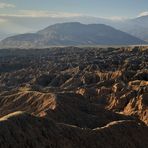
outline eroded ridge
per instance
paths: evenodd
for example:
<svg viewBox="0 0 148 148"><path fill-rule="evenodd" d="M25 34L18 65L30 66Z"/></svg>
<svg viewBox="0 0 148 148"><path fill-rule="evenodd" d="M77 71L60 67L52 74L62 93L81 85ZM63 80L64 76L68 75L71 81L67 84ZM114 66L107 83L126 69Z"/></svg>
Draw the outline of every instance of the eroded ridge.
<svg viewBox="0 0 148 148"><path fill-rule="evenodd" d="M148 147L148 73L148 47L131 47L109 48L87 47L80 48L78 47L59 47L46 49L31 49L27 50L13 49L8 49L0 50L0 147L8 148L19 147L27 147L34 148L39 147L48 148L73 148L77 147L82 148L96 148L100 147L105 148L144 148Z"/></svg>

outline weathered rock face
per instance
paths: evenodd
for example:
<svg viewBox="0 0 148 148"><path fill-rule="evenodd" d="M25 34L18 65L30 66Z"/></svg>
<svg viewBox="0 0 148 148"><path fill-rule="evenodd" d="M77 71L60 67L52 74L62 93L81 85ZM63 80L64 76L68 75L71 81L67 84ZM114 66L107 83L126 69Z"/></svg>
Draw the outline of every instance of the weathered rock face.
<svg viewBox="0 0 148 148"><path fill-rule="evenodd" d="M82 148L96 148L100 147L105 148L135 148L148 147L148 83L147 79L148 71L148 47L108 48L104 49L89 47L84 48L68 47L66 48L56 48L37 50L33 49L27 50L12 49L0 50L0 147L9 148L17 147L44 148L73 148L77 147Z"/></svg>
<svg viewBox="0 0 148 148"><path fill-rule="evenodd" d="M112 122L103 127L92 130L88 129L83 129L75 127L68 125L56 123L54 121L44 118L38 118L22 112L15 112L4 117L0 119L0 140L1 138L0 146L5 148L9 147L18 147L24 148L28 147L39 148L73 148L77 147L82 148L96 148L100 147L105 148L111 147L112 148L119 148L117 147L126 148L139 148L148 146L148 127L134 121L127 120L127 121Z"/></svg>
<svg viewBox="0 0 148 148"><path fill-rule="evenodd" d="M45 93L47 94L36 92L20 92L22 93L17 93L10 96L5 96L1 101L0 117L2 117L10 113L17 111L25 111L31 114L41 117L45 117L51 119L51 118L57 122L64 123L77 126L83 128L83 127L87 128L91 128L91 129L103 126L113 121L124 120L128 120L133 118L129 117L112 112L98 105L88 102L85 98L80 95L72 93L65 93L53 94ZM5 102L4 104L2 103ZM12 102L14 103L9 103Z"/></svg>

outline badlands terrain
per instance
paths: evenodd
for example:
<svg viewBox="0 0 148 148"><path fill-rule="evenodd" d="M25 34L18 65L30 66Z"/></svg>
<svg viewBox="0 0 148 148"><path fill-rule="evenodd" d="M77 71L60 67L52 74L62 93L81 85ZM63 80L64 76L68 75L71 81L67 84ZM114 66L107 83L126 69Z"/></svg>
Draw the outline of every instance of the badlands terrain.
<svg viewBox="0 0 148 148"><path fill-rule="evenodd" d="M0 148L148 148L148 47L118 47L114 48L84 47L55 47L44 49L0 49Z"/></svg>

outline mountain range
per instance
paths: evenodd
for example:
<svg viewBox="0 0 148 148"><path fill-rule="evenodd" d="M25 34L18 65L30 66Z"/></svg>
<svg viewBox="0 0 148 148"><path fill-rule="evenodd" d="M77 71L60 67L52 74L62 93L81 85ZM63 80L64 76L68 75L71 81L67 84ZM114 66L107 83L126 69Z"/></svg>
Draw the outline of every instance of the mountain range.
<svg viewBox="0 0 148 148"><path fill-rule="evenodd" d="M0 26L0 40L4 39L5 38L16 34L20 34L30 32L36 32L41 29L46 27L47 26L52 25L57 23L72 22L79 22L85 24L105 24L113 27L122 31L130 34L134 36L143 40L148 41L148 14L147 16L143 16L134 18L124 19L117 19L115 18L111 19L107 18L103 18L88 16L82 16L62 18L54 17L40 17L34 18L22 17L24 18L18 17L10 17L6 19L9 20L9 23L5 22L1 23Z"/></svg>
<svg viewBox="0 0 148 148"><path fill-rule="evenodd" d="M146 44L146 42L140 39L129 34L116 29L107 25L101 24L87 24L89 25L78 23L80 22L70 22L68 23L61 23L52 25L46 28L35 33L29 33L12 36L5 39L0 42L0 47L12 48L18 47L22 48L39 47L58 46L79 45L131 45L142 44Z"/></svg>
<svg viewBox="0 0 148 148"><path fill-rule="evenodd" d="M139 38L143 40L148 41L148 16L142 16L134 19L128 20L127 20L124 22L119 24L119 26L115 25L115 27L119 28L119 29L128 33Z"/></svg>

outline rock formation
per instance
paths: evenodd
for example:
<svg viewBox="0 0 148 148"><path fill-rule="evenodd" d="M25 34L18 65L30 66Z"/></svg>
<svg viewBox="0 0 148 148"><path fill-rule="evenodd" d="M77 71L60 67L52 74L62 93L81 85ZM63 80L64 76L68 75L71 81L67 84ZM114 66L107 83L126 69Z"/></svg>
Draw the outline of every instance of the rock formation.
<svg viewBox="0 0 148 148"><path fill-rule="evenodd" d="M140 47L135 47L104 48L92 47L85 47L81 48L75 47L64 47L44 49L32 49L28 50L14 49L6 49L0 50L0 147L5 148L73 148L77 147L82 148L136 148L144 148L148 147L148 59L148 47Z"/></svg>

